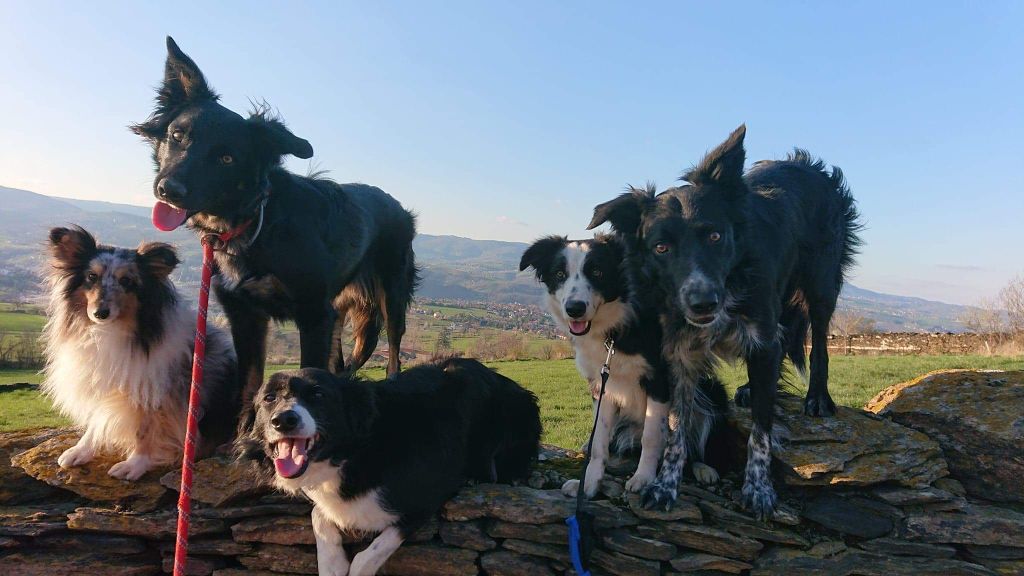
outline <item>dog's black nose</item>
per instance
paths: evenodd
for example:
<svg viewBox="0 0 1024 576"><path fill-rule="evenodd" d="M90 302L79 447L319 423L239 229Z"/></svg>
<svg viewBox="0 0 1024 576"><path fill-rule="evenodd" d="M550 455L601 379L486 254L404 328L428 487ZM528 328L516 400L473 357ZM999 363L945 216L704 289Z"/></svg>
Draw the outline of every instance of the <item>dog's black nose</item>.
<svg viewBox="0 0 1024 576"><path fill-rule="evenodd" d="M577 300L570 300L565 305L565 310L567 315L572 318L581 318L586 312L587 306L585 302Z"/></svg>
<svg viewBox="0 0 1024 576"><path fill-rule="evenodd" d="M183 200L187 195L187 190L185 186L174 178L166 177L160 180L157 186L157 194L160 199L173 202Z"/></svg>
<svg viewBox="0 0 1024 576"><path fill-rule="evenodd" d="M713 292L695 292L687 295L687 304L691 312L700 315L710 315L716 311L720 303L718 295Z"/></svg>
<svg viewBox="0 0 1024 576"><path fill-rule="evenodd" d="M277 414L271 418L271 425L277 430L281 432L288 432L294 430L299 423L299 415L294 411L288 410Z"/></svg>
<svg viewBox="0 0 1024 576"><path fill-rule="evenodd" d="M96 310L93 314L96 319L103 320L107 319L110 315L110 308L100 308Z"/></svg>

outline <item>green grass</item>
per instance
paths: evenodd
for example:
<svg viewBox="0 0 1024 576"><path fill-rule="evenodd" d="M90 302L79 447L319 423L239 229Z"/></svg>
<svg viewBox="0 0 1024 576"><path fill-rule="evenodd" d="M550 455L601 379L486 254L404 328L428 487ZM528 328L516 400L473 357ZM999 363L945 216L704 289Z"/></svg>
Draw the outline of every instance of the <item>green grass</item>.
<svg viewBox="0 0 1024 576"><path fill-rule="evenodd" d="M573 359L493 362L487 364L531 390L540 398L545 442L578 449L589 432L591 407L586 384L578 374ZM830 363L830 391L837 403L860 408L881 389L934 370L958 368L975 369L1024 369L1024 358L969 356L833 356ZM16 430L30 427L60 424L64 421L51 412L48 401L34 390L0 392L0 431ZM746 380L745 370L740 366L725 366L720 374L730 394ZM16 382L39 382L39 376L33 370L0 371L0 384ZM366 378L377 379L384 377L383 368L369 368L361 372ZM267 367L267 373L296 367L286 365L272 365ZM792 377L795 393L803 394L802 383Z"/></svg>
<svg viewBox="0 0 1024 576"><path fill-rule="evenodd" d="M41 332L46 320L45 316L37 314L22 312L5 311L0 311L0 331L25 332Z"/></svg>

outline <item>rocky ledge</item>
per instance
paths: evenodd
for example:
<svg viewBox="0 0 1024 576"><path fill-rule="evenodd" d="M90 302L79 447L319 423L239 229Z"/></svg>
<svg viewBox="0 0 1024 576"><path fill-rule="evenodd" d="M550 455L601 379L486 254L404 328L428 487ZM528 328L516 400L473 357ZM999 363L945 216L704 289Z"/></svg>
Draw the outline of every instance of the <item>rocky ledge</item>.
<svg viewBox="0 0 1024 576"><path fill-rule="evenodd" d="M738 477L733 471L712 488L685 483L673 510L654 512L641 509L635 496L623 492L628 462L604 479L601 497L592 504L599 536L592 560L593 574L652 576L671 574L839 575L967 575L1024 574L1024 516L1019 487L1001 466L1021 466L1020 414L1024 413L1024 373L956 372L931 375L887 390L869 404L870 412L842 408L834 420L809 419L799 415L799 399L783 397L780 404L791 437L774 464L783 507L772 523L757 522L737 505ZM153 472L134 484L106 477L107 460L77 471L58 470L55 457L76 438L68 431L40 430L0 435L0 455L10 457L13 465L0 470L0 575L137 575L169 573L173 548L177 472L169 470ZM529 486L475 485L465 487L385 564L383 574L416 576L485 574L495 576L574 574L569 561L564 520L572 512L573 501L561 495L558 485L579 467L578 453L547 448ZM316 574L316 558L307 502L287 499L253 483L244 466L215 458L199 462L188 574L198 576ZM372 535L350 533L345 540L352 554L366 546ZM739 438L749 425L749 413L737 408L732 422Z"/></svg>

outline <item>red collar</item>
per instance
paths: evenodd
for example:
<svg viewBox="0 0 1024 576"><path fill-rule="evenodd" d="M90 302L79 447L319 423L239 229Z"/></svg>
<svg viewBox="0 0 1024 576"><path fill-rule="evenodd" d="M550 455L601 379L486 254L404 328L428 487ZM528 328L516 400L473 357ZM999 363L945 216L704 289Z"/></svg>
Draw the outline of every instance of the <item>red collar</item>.
<svg viewBox="0 0 1024 576"><path fill-rule="evenodd" d="M250 227L253 222L253 219L249 219L235 227L217 235L217 239L221 242L225 244L241 235Z"/></svg>

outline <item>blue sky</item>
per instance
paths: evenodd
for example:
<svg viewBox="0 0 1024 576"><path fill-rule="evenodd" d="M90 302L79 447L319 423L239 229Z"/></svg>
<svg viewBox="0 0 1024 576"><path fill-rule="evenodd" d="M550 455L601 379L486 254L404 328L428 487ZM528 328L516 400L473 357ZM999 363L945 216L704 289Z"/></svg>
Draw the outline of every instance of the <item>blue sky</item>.
<svg viewBox="0 0 1024 576"><path fill-rule="evenodd" d="M251 99L267 99L317 152L311 163L340 180L378 184L419 213L422 232L525 242L548 232L582 236L594 205L617 194L625 184L652 180L665 187L741 122L747 122L748 159L778 158L797 145L843 168L865 216L867 244L853 281L864 288L966 304L993 294L1013 275L1024 272L1021 225L1024 214L1024 112L1024 2L675 2L662 4L534 3L197 3L49 4L45 2L6 2L0 10L0 185L71 197L149 205L152 174L148 148L124 127L148 116L164 59L163 37L170 33L203 69L227 106L243 112ZM305 173L310 162L293 160L288 167Z"/></svg>

